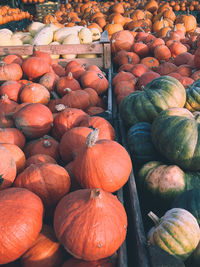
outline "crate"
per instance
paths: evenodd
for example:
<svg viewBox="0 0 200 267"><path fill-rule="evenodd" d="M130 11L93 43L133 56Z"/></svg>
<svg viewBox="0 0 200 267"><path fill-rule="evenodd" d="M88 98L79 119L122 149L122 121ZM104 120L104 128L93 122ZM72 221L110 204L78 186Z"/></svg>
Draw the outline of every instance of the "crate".
<svg viewBox="0 0 200 267"><path fill-rule="evenodd" d="M47 15L54 15L56 11L58 11L60 8L60 4L56 2L55 3L51 3L51 4L48 3L36 4L36 15L37 19L39 22L43 22L44 17Z"/></svg>

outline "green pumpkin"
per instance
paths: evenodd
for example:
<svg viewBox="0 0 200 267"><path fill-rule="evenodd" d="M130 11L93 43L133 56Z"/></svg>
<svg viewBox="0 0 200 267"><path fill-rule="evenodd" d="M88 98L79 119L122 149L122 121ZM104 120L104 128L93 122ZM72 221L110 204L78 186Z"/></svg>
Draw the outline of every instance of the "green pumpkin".
<svg viewBox="0 0 200 267"><path fill-rule="evenodd" d="M196 111L200 111L200 79L193 83L191 87L186 89L186 99L185 108L186 108L192 112Z"/></svg>
<svg viewBox="0 0 200 267"><path fill-rule="evenodd" d="M166 206L169 207L176 197L186 190L189 190L195 188L200 188L200 172L185 172L180 168L176 165L167 165L159 161L152 161L143 165L139 171L136 177L137 183L141 191L143 191L144 195L147 195L151 201L155 201L160 206L161 203Z"/></svg>
<svg viewBox="0 0 200 267"><path fill-rule="evenodd" d="M171 107L184 107L186 99L186 94L185 89L181 83L176 79L172 77L168 76L162 76L151 81L153 82L148 83L142 91L136 91L130 94L123 99L120 105L119 111L122 119L125 123L128 128L135 124L139 122L147 122L152 123L157 116L160 112Z"/></svg>
<svg viewBox="0 0 200 267"><path fill-rule="evenodd" d="M186 266L199 267L200 265L200 241L197 247L193 253L190 258L190 261L188 262L191 264Z"/></svg>
<svg viewBox="0 0 200 267"><path fill-rule="evenodd" d="M191 214L192 212L193 216L197 219L199 226L200 224L200 189L199 187L194 189L188 190L179 195L174 201L172 205L172 208L182 208L188 210Z"/></svg>
<svg viewBox="0 0 200 267"><path fill-rule="evenodd" d="M134 163L135 167L140 167L147 162L154 160L159 160L161 157L159 153L156 150L152 142L151 135L151 124L146 122L141 122L134 125L128 130L127 135L127 142L133 163Z"/></svg>
<svg viewBox="0 0 200 267"><path fill-rule="evenodd" d="M200 239L200 235L199 226L195 217L191 213L184 209L178 208L174 208L167 211L163 217L159 219L155 214L151 212L147 215L154 221L155 225L148 233L148 241L153 245L157 245L164 250L178 258L182 260L186 260L196 248L198 244Z"/></svg>
<svg viewBox="0 0 200 267"><path fill-rule="evenodd" d="M196 171L200 170L200 113L193 114L185 108L171 108L164 111L162 111L154 121L152 125L152 132L151 130L153 144L154 144L157 150L173 164L175 164L186 170Z"/></svg>

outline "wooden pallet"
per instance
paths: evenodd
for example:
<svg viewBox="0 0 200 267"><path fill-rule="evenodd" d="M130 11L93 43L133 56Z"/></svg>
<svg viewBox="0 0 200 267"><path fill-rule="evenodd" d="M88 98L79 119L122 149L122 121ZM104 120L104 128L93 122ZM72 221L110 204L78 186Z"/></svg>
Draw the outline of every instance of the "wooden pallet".
<svg viewBox="0 0 200 267"><path fill-rule="evenodd" d="M31 45L15 46L0 46L0 56L5 56L10 54L29 55L29 56L33 54L35 50L49 53L53 55L60 54L75 54L79 55L84 54L95 54L98 56L95 58L75 58L76 61L87 66L96 65L101 68L107 69L111 68L111 51L110 44L107 31L102 33L101 38L99 42L95 42L91 44L63 45L41 45L35 46ZM73 59L58 59L58 63L64 66Z"/></svg>

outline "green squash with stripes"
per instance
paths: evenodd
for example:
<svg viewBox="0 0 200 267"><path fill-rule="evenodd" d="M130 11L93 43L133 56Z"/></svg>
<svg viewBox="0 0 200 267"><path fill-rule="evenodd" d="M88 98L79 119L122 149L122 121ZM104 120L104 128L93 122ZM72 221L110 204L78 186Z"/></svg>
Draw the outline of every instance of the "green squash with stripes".
<svg viewBox="0 0 200 267"><path fill-rule="evenodd" d="M192 113L188 110L184 108L169 108L169 109L162 111L153 122L151 134L153 143L157 150L166 158L173 164L177 165L185 170L196 171L200 170L200 113L198 112Z"/></svg>
<svg viewBox="0 0 200 267"><path fill-rule="evenodd" d="M192 253L198 245L200 238L200 232L198 223L195 217L191 213L184 209L178 208L174 208L169 210L168 210L162 218L158 218L152 211L148 214L150 218L154 221L155 225L148 233L148 241L153 245L157 245L168 253L173 255L184 262Z"/></svg>
<svg viewBox="0 0 200 267"><path fill-rule="evenodd" d="M120 115L126 126L129 127L139 122L147 122L152 123L155 118L157 117L160 112L171 107L184 107L186 99L186 92L183 86L178 80L173 77L167 76L162 76L155 79L146 85L142 91L136 91L130 94L123 99L120 105L119 109Z"/></svg>
<svg viewBox="0 0 200 267"><path fill-rule="evenodd" d="M193 188L195 189L188 190L177 196L172 204L172 208L182 208L188 210L191 214L192 212L193 216L197 219L199 226L200 224L200 188Z"/></svg>
<svg viewBox="0 0 200 267"><path fill-rule="evenodd" d="M170 207L173 201L180 195L184 192L196 188L200 188L200 172L186 172L176 165L169 165L165 163L158 161L150 161L142 166L137 175L136 180L141 192L148 197L150 201L157 203L163 206Z"/></svg>
<svg viewBox="0 0 200 267"><path fill-rule="evenodd" d="M186 99L185 108L186 108L192 112L196 111L200 111L200 79L196 80L191 86L186 89Z"/></svg>

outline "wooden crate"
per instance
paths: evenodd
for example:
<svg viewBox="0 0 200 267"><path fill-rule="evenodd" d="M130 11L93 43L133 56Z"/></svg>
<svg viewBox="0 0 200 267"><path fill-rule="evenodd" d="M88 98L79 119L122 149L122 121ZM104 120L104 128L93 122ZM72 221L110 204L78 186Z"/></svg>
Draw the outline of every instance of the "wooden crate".
<svg viewBox="0 0 200 267"><path fill-rule="evenodd" d="M0 56L5 56L10 54L29 55L29 56L33 54L35 50L49 53L53 55L60 54L75 54L79 55L84 54L97 54L98 58L77 58L73 59L82 64L87 65L85 66L96 65L101 68L107 69L111 69L111 53L110 44L107 31L102 33L101 38L99 42L94 42L91 44L63 45L41 45L35 46L31 45L15 46L0 46ZM60 65L65 66L71 59L59 59L57 60Z"/></svg>
<svg viewBox="0 0 200 267"><path fill-rule="evenodd" d="M37 21L42 22L43 22L44 17L47 15L54 15L56 11L58 11L60 8L60 4L57 2L53 3L49 4L49 3L36 4L36 13Z"/></svg>

